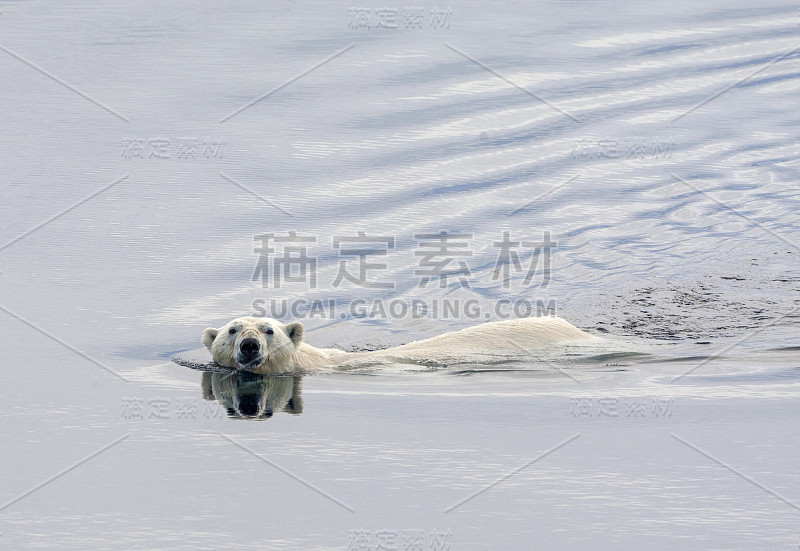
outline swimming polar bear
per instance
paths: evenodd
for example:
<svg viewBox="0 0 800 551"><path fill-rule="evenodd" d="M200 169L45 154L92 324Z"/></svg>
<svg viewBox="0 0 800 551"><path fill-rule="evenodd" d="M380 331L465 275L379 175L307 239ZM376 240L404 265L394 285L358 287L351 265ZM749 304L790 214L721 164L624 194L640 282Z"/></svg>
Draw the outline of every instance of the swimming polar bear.
<svg viewBox="0 0 800 551"><path fill-rule="evenodd" d="M490 322L426 339L382 350L350 353L335 349L319 349L303 342L304 326L299 321L285 324L270 318L243 317L235 319L219 329L206 328L201 341L211 353L214 362L226 367L265 375L314 371L326 367L338 366L355 361L385 361L401 363L439 363L468 358L477 359L506 354L517 354L560 343L599 340L560 318L552 317L523 318L496 322Z"/></svg>

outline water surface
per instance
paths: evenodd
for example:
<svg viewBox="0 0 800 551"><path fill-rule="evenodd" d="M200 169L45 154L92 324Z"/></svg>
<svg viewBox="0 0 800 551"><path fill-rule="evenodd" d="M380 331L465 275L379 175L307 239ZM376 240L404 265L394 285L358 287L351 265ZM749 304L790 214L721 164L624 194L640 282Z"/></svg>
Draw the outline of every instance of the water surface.
<svg viewBox="0 0 800 551"><path fill-rule="evenodd" d="M373 549L422 541L422 549L637 548L787 549L797 547L800 528L797 325L800 138L797 6L783 2L682 4L549 2L535 6L470 2L419 5L424 17L407 28L410 5L352 6L328 2L121 4L0 2L3 221L0 237L0 323L6 338L2 427L7 450L0 463L0 543L4 547L118 549ZM336 301L336 315L313 316L300 308L310 343L356 350L390 346L496 318L498 301L531 301L614 343L607 351L580 355L565 351L503 371L496 366L325 374L271 383L244 381L245 395L268 397L269 409L249 397L229 408L234 389L209 391L209 375L168 362L171 354L197 348L203 328L256 312L271 300ZM254 280L261 234L312 235L317 284L287 282L278 289ZM333 286L342 259L333 239L362 232L394 238L375 280L395 287ZM457 279L420 287L418 234L467 233L468 288ZM503 231L523 242L553 241L551 274L492 279ZM472 301L480 315L353 318L349 307L356 301ZM378 9L394 13L395 29L378 27ZM369 9L362 29L355 9Z"/></svg>

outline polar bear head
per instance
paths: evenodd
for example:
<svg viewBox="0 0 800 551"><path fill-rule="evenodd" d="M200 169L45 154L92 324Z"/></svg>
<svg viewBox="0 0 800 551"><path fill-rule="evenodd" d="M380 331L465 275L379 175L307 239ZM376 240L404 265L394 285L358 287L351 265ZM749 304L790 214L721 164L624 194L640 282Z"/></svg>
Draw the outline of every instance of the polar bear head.
<svg viewBox="0 0 800 551"><path fill-rule="evenodd" d="M219 329L211 328L205 329L202 341L211 353L213 360L217 363L226 367L259 372L278 372L290 369L293 357L303 338L304 328L301 323L295 322L285 325L271 318L242 317L235 319Z"/></svg>

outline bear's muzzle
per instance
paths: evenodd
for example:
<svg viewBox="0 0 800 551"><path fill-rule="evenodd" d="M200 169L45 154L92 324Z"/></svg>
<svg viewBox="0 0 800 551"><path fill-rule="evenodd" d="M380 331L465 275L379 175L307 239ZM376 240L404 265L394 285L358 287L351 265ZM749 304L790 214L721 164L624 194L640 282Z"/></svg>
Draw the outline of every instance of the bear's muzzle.
<svg viewBox="0 0 800 551"><path fill-rule="evenodd" d="M262 357L260 344L257 339L251 337L243 339L240 344L236 360L244 369L255 367L261 363Z"/></svg>

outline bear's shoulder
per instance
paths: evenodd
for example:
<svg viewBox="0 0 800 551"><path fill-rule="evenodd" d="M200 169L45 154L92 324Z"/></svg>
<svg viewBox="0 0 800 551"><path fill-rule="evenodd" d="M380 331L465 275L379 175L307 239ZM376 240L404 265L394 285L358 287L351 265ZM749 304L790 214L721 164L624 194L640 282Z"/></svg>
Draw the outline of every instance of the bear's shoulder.
<svg viewBox="0 0 800 551"><path fill-rule="evenodd" d="M334 359L338 354L336 353L344 354L343 352L333 349L319 349L302 341L297 347L293 356L294 366L297 369L304 370L319 369L331 365L335 363Z"/></svg>

